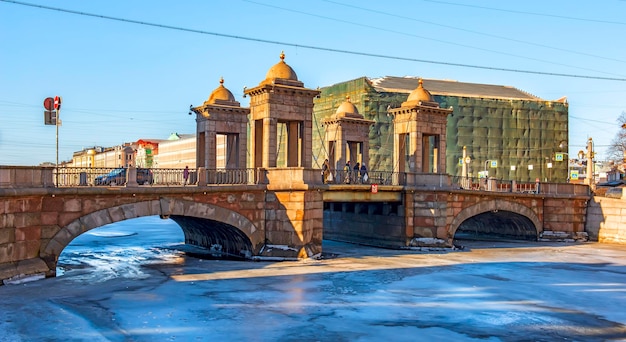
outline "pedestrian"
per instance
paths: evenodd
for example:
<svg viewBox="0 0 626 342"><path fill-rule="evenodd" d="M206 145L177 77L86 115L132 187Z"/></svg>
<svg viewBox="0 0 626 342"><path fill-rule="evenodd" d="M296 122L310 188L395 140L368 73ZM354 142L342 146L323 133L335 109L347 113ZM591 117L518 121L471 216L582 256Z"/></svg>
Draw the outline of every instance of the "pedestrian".
<svg viewBox="0 0 626 342"><path fill-rule="evenodd" d="M362 164L360 168L360 179L361 179L363 183L367 183L369 177L367 174L367 169L365 165L366 164Z"/></svg>
<svg viewBox="0 0 626 342"><path fill-rule="evenodd" d="M354 182L357 183L361 183L359 175L360 164L358 161L354 166L353 170L353 174Z"/></svg>
<svg viewBox="0 0 626 342"><path fill-rule="evenodd" d="M330 167L328 158L327 160L326 158L322 166L322 183L325 184L328 182L328 178L330 171Z"/></svg>
<svg viewBox="0 0 626 342"><path fill-rule="evenodd" d="M185 166L185 168L183 172L183 175L184 181L183 185L186 185L188 181L189 175L189 170L188 166Z"/></svg>
<svg viewBox="0 0 626 342"><path fill-rule="evenodd" d="M350 165L350 161L348 161L344 167L343 172L344 170L344 178L345 176L344 182L347 184L351 183L350 182L350 176L351 170Z"/></svg>

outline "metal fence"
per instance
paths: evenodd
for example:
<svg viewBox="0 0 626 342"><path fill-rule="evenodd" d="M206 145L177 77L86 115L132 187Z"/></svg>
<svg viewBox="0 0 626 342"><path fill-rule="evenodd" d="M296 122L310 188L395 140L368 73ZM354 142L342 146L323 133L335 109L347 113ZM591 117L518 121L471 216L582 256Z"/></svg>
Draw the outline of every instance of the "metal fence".
<svg viewBox="0 0 626 342"><path fill-rule="evenodd" d="M125 186L128 180L127 168L101 168L97 167L93 168L85 167L62 167L54 170L53 179L57 187L94 186ZM136 181L139 186L144 186L163 185L167 186L178 185L185 185L184 173L184 169L168 169L156 168L152 169L142 168L136 168ZM190 171L187 183L192 185L194 173Z"/></svg>
<svg viewBox="0 0 626 342"><path fill-rule="evenodd" d="M235 185L258 184L262 178L257 169L250 168L248 169L220 169L202 170L199 176L198 184L229 185Z"/></svg>
<svg viewBox="0 0 626 342"><path fill-rule="evenodd" d="M591 194L591 188L587 185L563 183L518 182L514 180L504 180L492 178L481 178L450 176L445 174L405 173L371 170L365 172L334 170L324 178L320 176L322 170L306 169L310 174L287 173L285 177L295 177L310 184L346 185L371 184L401 186L411 186L430 189L460 189L478 191L509 192L533 194L582 195L587 196ZM1 166L0 171L0 188L43 187L126 186L128 175L119 176L118 172L123 168L81 167L41 167ZM185 180L185 170L173 168L136 168L137 186L240 185L267 184L268 180L268 169L259 168L237 169L215 169L207 170L202 168L189 170Z"/></svg>
<svg viewBox="0 0 626 342"><path fill-rule="evenodd" d="M323 182L327 184L368 184L391 185L400 185L404 183L403 178L403 174L397 172L377 171L365 171L365 172L353 170L349 171L340 170L336 170L330 173Z"/></svg>
<svg viewBox="0 0 626 342"><path fill-rule="evenodd" d="M209 185L214 184L257 184L259 179L256 169L231 169L203 170L199 173L195 170L189 170L185 179L185 169L171 168L136 168L137 177L136 181L139 186L180 186L200 184L205 184ZM77 167L64 167L58 169L58 173L54 170L53 179L57 187L96 186L125 186L127 182L126 168L99 168ZM125 170L121 177L117 174L120 170Z"/></svg>

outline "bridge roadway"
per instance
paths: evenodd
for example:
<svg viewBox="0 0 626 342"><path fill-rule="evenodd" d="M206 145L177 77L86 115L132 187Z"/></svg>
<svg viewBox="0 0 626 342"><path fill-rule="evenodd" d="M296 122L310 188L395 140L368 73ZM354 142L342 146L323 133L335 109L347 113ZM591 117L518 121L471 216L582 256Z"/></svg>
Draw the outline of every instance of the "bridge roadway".
<svg viewBox="0 0 626 342"><path fill-rule="evenodd" d="M554 239L585 239L585 215L590 195L587 187L569 184L542 184L543 190L531 193L468 190L450 184L448 175L430 175L431 181L413 182L409 185L337 184L321 184L312 180L319 178L319 170L270 170L265 181L254 184L173 186L150 185L50 187L48 181L40 182L38 177L20 175L21 181L0 173L0 280L37 274L54 277L59 255L74 238L92 229L111 223L139 217L156 215L174 220L183 230L186 243L210 249L216 254L251 259L281 259L314 258L322 253L322 238L386 247L403 248L452 247L455 237L465 234L486 234L538 241ZM25 178L37 180L30 184Z"/></svg>

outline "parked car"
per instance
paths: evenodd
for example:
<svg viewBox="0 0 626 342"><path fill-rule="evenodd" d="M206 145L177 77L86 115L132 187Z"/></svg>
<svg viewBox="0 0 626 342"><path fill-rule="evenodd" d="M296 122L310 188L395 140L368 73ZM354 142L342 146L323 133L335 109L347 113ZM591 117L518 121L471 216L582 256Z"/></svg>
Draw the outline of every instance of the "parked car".
<svg viewBox="0 0 626 342"><path fill-rule="evenodd" d="M117 168L105 175L97 176L94 181L94 185L124 185L126 182L126 176L127 168ZM138 184L142 185L153 184L154 180L152 171L150 169L142 168L136 168L137 176L136 180Z"/></svg>

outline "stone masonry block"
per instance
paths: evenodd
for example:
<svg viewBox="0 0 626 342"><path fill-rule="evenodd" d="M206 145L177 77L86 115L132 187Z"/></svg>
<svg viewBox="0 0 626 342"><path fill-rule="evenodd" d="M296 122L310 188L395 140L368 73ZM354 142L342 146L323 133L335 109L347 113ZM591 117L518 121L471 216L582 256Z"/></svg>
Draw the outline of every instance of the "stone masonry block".
<svg viewBox="0 0 626 342"><path fill-rule="evenodd" d="M11 258L13 257L13 253L14 243L10 243L6 244L0 244L0 264L9 263L7 262L15 261Z"/></svg>
<svg viewBox="0 0 626 342"><path fill-rule="evenodd" d="M0 245L15 242L15 228L0 228Z"/></svg>
<svg viewBox="0 0 626 342"><path fill-rule="evenodd" d="M52 255L59 256L61 252L62 252L66 245L66 243L69 243L69 240L59 239L59 237L55 237L55 238L49 241L46 247L45 253L48 255ZM63 243L59 241L68 241L65 243Z"/></svg>
<svg viewBox="0 0 626 342"><path fill-rule="evenodd" d="M40 225L41 223L41 217L40 213L17 213L15 214L14 215L14 221L15 227L24 227Z"/></svg>
<svg viewBox="0 0 626 342"><path fill-rule="evenodd" d="M86 231L88 227L85 226L85 224L81 221L83 220L77 220L73 222L66 226L66 231L68 231L72 237L76 237L80 235ZM89 227L90 228L95 228L93 227Z"/></svg>
<svg viewBox="0 0 626 342"><path fill-rule="evenodd" d="M0 214L0 229L5 228L11 227L12 229L14 226L14 215L12 214Z"/></svg>
<svg viewBox="0 0 626 342"><path fill-rule="evenodd" d="M40 241L38 240L36 241L23 241L14 243L13 253L12 260L17 261L21 260L34 258L38 256L39 254Z"/></svg>
<svg viewBox="0 0 626 342"><path fill-rule="evenodd" d="M139 217L151 216L155 214L153 212L152 210L151 201L141 201L143 202L138 202L134 204L135 210L135 214Z"/></svg>
<svg viewBox="0 0 626 342"><path fill-rule="evenodd" d="M41 224L46 225L52 225L57 224L58 220L58 213L54 212L42 212L41 215Z"/></svg>
<svg viewBox="0 0 626 342"><path fill-rule="evenodd" d="M41 227L41 238L44 239L49 239L53 238L60 228L58 226L54 225L44 225L42 226Z"/></svg>
<svg viewBox="0 0 626 342"><path fill-rule="evenodd" d="M61 212L64 208L64 202L62 198L54 197L44 197L42 201L42 208L43 208L47 211Z"/></svg>
<svg viewBox="0 0 626 342"><path fill-rule="evenodd" d="M113 222L108 214L107 210L100 210L84 217L81 220L87 228L94 228L103 226L109 224Z"/></svg>
<svg viewBox="0 0 626 342"><path fill-rule="evenodd" d="M64 208L63 210L67 212L78 212L82 211L82 203L80 199L67 199L64 203Z"/></svg>
<svg viewBox="0 0 626 342"><path fill-rule="evenodd" d="M107 209L108 213L111 218L112 222L116 222L124 220L125 218L123 210L119 207L115 207Z"/></svg>
<svg viewBox="0 0 626 342"><path fill-rule="evenodd" d="M127 204L120 207L123 212L124 218L126 219L130 219L139 217L137 214L137 208L136 203L131 203L133 204Z"/></svg>
<svg viewBox="0 0 626 342"><path fill-rule="evenodd" d="M26 227L16 228L15 231L15 241L28 241L28 240L32 241L36 240L38 241L41 237L41 230L40 226L33 226L31 227Z"/></svg>

